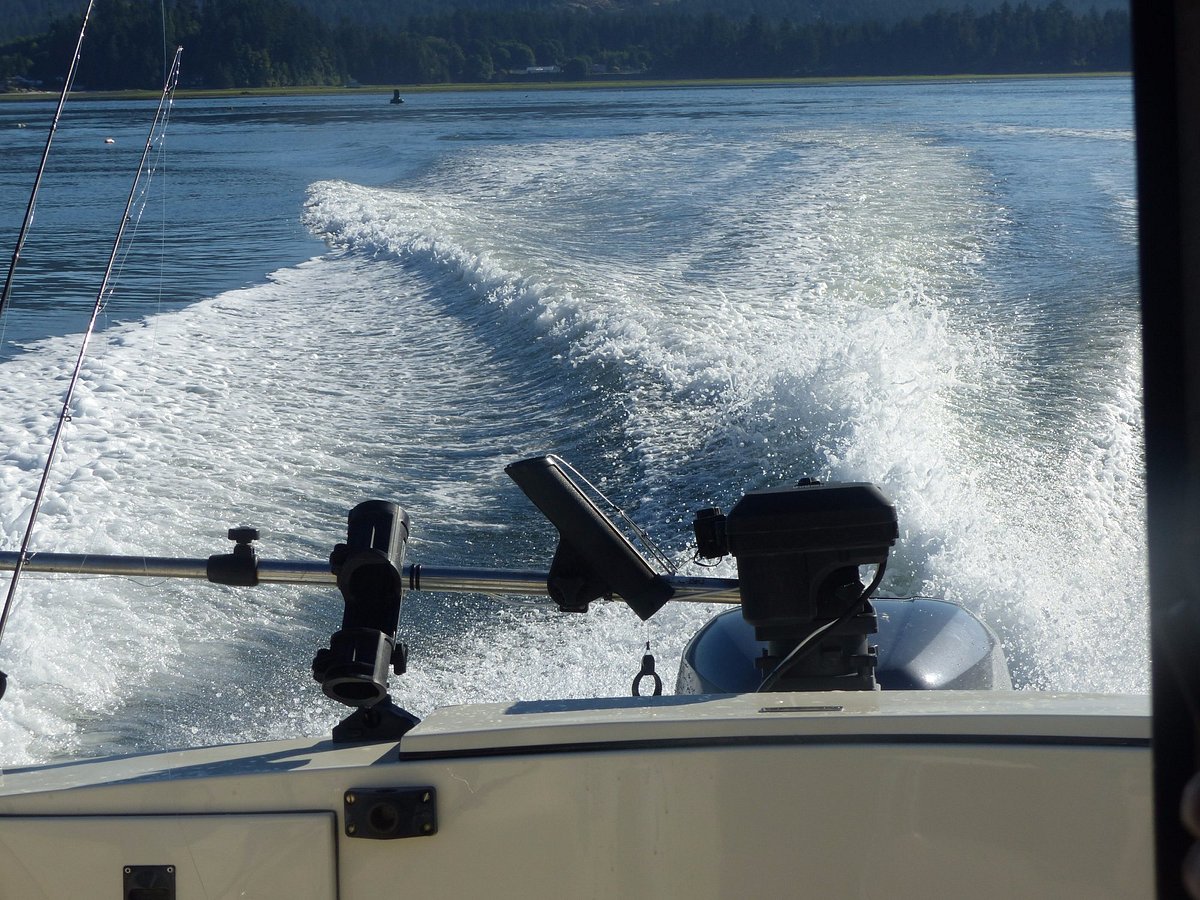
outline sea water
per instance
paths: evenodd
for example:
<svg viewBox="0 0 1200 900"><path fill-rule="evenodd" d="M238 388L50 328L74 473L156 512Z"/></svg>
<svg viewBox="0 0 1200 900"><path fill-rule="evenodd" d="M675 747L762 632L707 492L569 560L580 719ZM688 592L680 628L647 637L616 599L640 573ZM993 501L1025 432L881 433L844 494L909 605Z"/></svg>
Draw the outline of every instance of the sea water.
<svg viewBox="0 0 1200 900"><path fill-rule="evenodd" d="M883 592L947 597L975 611L1001 636L1019 688L1140 693L1149 689L1131 91L1128 78L711 88L414 94L399 108L381 94L178 101L153 147L154 180L136 202L130 243L84 370L33 543L36 550L197 557L225 551L228 526L258 526L263 557L321 560L344 534L346 510L367 497L398 501L413 518L408 560L434 566L547 568L556 534L502 472L505 463L549 450L567 458L620 505L689 573L692 512L803 477L876 482L896 506L901 526ZM308 664L341 620L336 590L294 587L222 588L173 580L25 575L0 654L11 687L0 705L0 764L327 731L345 712L323 697ZM147 102L73 102L66 108L0 338L0 549L18 547L65 387L153 115ZM669 685L683 644L713 609L675 604L644 625L623 606L596 604L586 617L479 597L410 593L399 626L411 649L409 673L392 683L396 700L419 715L450 702L627 694L648 639ZM0 103L0 245L10 254L53 108L50 100Z"/></svg>

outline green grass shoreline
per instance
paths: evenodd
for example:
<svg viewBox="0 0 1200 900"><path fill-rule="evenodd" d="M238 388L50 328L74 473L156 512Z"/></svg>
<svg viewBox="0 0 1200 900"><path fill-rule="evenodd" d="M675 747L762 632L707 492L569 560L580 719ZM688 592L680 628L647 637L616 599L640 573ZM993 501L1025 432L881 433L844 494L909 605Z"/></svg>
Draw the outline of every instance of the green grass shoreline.
<svg viewBox="0 0 1200 900"><path fill-rule="evenodd" d="M625 90L699 87L776 87L865 83L930 83L1110 77L1129 77L1131 73L1126 71L1101 72L993 74L836 76L820 77L712 79L611 79L580 81L546 81L401 85L311 86L228 89L178 89L176 99L219 99L223 98L377 94L390 96L398 88L403 97L428 93L469 92L620 89ZM74 91L71 97L86 100L124 100L157 99L160 92L141 90L120 91ZM23 91L0 93L0 101L19 100L33 101L57 98L58 91Z"/></svg>

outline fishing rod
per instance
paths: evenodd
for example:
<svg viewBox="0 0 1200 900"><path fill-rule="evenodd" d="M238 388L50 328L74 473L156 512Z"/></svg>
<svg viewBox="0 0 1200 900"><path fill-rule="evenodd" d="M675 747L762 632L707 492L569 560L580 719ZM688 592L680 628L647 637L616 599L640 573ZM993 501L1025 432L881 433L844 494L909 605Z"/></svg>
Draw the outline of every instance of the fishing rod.
<svg viewBox="0 0 1200 900"><path fill-rule="evenodd" d="M52 120L25 213L18 235L3 287L0 291L0 314L2 314L9 300L16 269L33 217L37 198L53 142L67 97L73 86L81 54L81 50L86 30L95 0L89 0L83 19L71 63Z"/></svg>
<svg viewBox="0 0 1200 900"><path fill-rule="evenodd" d="M67 387L27 524L13 569L4 605L0 613L0 644L14 604L18 584L28 556L28 551L37 519L45 494L56 454L61 441L66 422L70 419L70 406L92 335L109 291L109 284L130 218L130 214L165 110L169 107L178 79L182 47L178 47L166 79L157 108L116 233L111 251L83 338L75 366ZM4 696L7 685L7 675L0 670L0 699Z"/></svg>

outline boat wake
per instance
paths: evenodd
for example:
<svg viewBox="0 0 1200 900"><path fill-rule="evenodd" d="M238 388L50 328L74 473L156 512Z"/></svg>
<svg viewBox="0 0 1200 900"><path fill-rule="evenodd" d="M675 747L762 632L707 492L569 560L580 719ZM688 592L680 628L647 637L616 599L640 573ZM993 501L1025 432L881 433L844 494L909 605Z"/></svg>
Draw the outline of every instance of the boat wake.
<svg viewBox="0 0 1200 900"><path fill-rule="evenodd" d="M617 416L619 453L641 488L628 499L679 548L687 544L688 511L714 501L727 505L746 489L805 476L878 482L898 506L903 536L884 589L948 596L984 614L1005 638L1019 684L1067 690L1143 690L1146 684L1143 514L1136 330L1123 295L1087 324L1097 357L1061 365L1052 384L1029 378L1057 339L1035 333L1045 310L1006 295L1023 287L1003 253L1023 238L982 172L960 151L899 134L891 140L841 132L787 142L774 138L759 158L749 151L701 193L730 199L702 226L693 211L694 195L652 193L654 158L678 166L680 150L669 139L646 138L638 148L573 148L570 157L480 157L456 171L457 182L485 193L374 189L332 181L313 185L308 211L309 225L342 251L391 260L435 285L441 309L458 320L483 323L499 354L560 360L558 379L576 398L590 386ZM766 165L805 189L769 199L753 195ZM589 199L601 192L627 217L589 218ZM639 225L640 194L652 196L652 227ZM613 267L633 242L644 262ZM1116 634L1131 635L1134 652L1112 645Z"/></svg>
<svg viewBox="0 0 1200 900"><path fill-rule="evenodd" d="M550 449L571 460L628 509L687 570L693 510L733 503L745 490L812 477L876 482L897 506L901 531L884 591L951 597L981 614L1004 640L1019 686L1075 691L1147 690L1141 447L1135 331L1120 297L1110 298L1095 357L1042 384L1027 377L1035 360L1049 356L1020 266L1004 261L1020 225L995 191L993 176L965 150L912 133L842 129L712 144L667 133L461 152L402 189L324 180L311 186L304 219L331 250L256 285L109 331L88 366L35 548L198 557L219 551L225 528L248 522L264 531L263 556L322 558L343 533L344 512L366 496L396 500L414 517L410 559L438 565L545 567L554 535L501 473L505 462ZM323 701L306 665L341 617L333 592L54 578L28 580L1 662L15 677L0 718L7 764L65 755L325 731L341 713ZM648 639L667 674L708 609L669 607L648 626L617 606L576 618L487 600L412 595L400 620L414 660L396 694L414 712L466 700L626 694ZM69 338L52 338L0 366L0 408L40 410L0 420L0 528L11 545L24 524Z"/></svg>

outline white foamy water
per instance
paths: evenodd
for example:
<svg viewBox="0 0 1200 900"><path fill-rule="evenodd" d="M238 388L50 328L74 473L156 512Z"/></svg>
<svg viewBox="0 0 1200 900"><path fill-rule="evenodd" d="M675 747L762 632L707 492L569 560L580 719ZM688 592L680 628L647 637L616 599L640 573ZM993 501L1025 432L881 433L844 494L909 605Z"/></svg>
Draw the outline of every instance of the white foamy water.
<svg viewBox="0 0 1200 900"><path fill-rule="evenodd" d="M399 501L415 520L409 559L431 565L547 566L554 536L501 471L507 462L545 450L560 452L598 481L681 561L688 560L692 511L801 476L877 482L897 507L902 527L885 590L951 597L979 613L1001 634L1021 685L1066 690L1143 691L1147 686L1141 444L1131 205L1126 112L1095 126L1011 122L1021 104L998 105L997 121L939 117L893 92L894 121L840 107L819 90L811 111L777 93L721 107L718 121L687 91L624 109L584 98L565 116L557 94L520 108L502 139L460 140L475 120L441 111L404 178L385 187L339 178L314 179L293 211L330 251L252 285L107 331L89 362L34 546L50 550L202 556L221 551L226 527L247 522L264 530L263 556L321 559L343 534L345 510L369 496ZM339 716L306 671L341 616L337 592L27 576L0 658L13 683L0 711L2 761L325 731ZM467 700L626 694L648 638L669 684L682 645L710 610L671 606L646 626L617 606L573 618L481 599L410 595L400 626L414 653L393 694L416 712ZM75 337L52 337L0 365L0 521L6 550L19 541ZM1077 158L1071 176L1043 186L1045 154L1065 141Z"/></svg>

